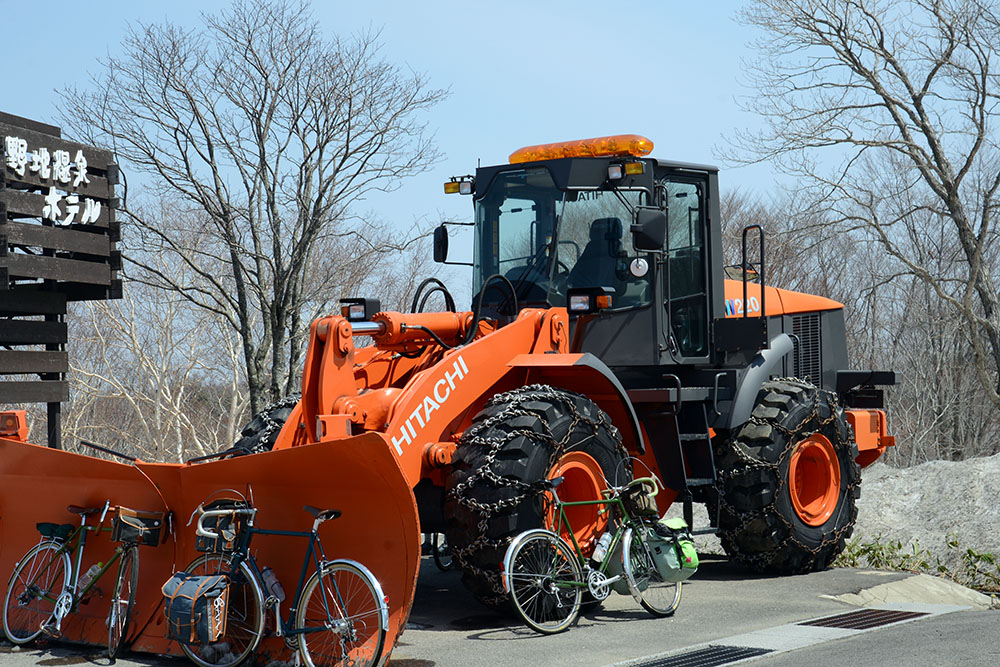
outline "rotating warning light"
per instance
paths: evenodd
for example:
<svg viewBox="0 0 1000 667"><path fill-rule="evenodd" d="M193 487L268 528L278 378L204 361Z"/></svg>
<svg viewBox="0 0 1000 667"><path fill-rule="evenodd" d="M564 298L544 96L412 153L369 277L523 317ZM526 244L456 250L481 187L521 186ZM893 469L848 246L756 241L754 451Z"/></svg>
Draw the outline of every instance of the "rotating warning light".
<svg viewBox="0 0 1000 667"><path fill-rule="evenodd" d="M650 154L653 148L653 142L645 137L633 134L616 135L580 140L537 145L520 148L510 155L509 163L516 163L572 157L592 157L625 156L641 157Z"/></svg>

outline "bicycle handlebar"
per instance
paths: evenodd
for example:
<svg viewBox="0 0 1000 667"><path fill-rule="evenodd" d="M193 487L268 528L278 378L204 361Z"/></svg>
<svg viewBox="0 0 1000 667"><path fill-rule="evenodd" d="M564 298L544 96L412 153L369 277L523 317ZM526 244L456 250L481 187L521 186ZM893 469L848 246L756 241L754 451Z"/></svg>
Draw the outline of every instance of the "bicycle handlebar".
<svg viewBox="0 0 1000 667"><path fill-rule="evenodd" d="M196 530L198 536L217 539L221 536L216 532L211 531L204 526L203 522L206 517L225 516L239 514L247 515L253 518L257 512L257 508L242 508L211 510L205 510L203 505L199 505L192 514L187 525L190 525L195 515L198 515ZM224 535L226 540L232 539L235 535L235 530L232 535Z"/></svg>

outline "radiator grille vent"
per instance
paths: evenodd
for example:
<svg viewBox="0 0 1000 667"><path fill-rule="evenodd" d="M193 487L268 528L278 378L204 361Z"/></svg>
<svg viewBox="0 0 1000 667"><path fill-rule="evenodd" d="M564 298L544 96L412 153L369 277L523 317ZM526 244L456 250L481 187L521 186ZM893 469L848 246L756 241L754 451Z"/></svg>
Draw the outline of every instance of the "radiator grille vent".
<svg viewBox="0 0 1000 667"><path fill-rule="evenodd" d="M803 379L807 379L817 385L821 385L821 327L819 314L808 314L792 316L792 332L795 336L794 363L794 376Z"/></svg>

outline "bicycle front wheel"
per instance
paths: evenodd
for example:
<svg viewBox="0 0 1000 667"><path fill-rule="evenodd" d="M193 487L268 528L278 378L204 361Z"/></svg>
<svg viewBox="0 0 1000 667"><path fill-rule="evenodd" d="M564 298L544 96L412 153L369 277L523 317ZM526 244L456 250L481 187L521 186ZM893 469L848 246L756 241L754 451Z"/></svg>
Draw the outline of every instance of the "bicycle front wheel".
<svg viewBox="0 0 1000 667"><path fill-rule="evenodd" d="M632 595L641 606L654 616L663 617L672 615L678 606L681 598L682 586L680 582L665 581L656 568L654 561L641 531L636 531L630 527L624 533L622 556L624 573Z"/></svg>
<svg viewBox="0 0 1000 667"><path fill-rule="evenodd" d="M230 554L206 554L194 560L184 571L193 575L205 575L224 574L230 578L225 634L218 642L194 645L182 644L182 650L193 662L202 667L230 667L244 661L258 646L264 630L265 612L262 588L246 562L241 562L237 570L233 571Z"/></svg>
<svg viewBox="0 0 1000 667"><path fill-rule="evenodd" d="M8 584L3 615L4 634L13 644L24 644L31 641L41 633L42 627L52 619L57 601L68 585L71 566L69 555L60 552L61 544L52 540L35 545L16 565Z"/></svg>
<svg viewBox="0 0 1000 667"><path fill-rule="evenodd" d="M118 573L108 619L109 636L108 641L108 653L111 660L115 659L124 641L127 637L128 629L133 611L138 582L139 564L139 554L137 545L130 545L121 552Z"/></svg>
<svg viewBox="0 0 1000 667"><path fill-rule="evenodd" d="M582 592L582 569L576 553L560 536L545 530L538 530L520 534L510 545L504 559L504 574L513 606L529 627L541 633L550 634L564 631L576 620L581 606Z"/></svg>
<svg viewBox="0 0 1000 667"><path fill-rule="evenodd" d="M305 664L311 667L328 667L346 665L361 667L371 667L378 664L384 645L388 621L387 601L377 580L367 568L353 561L338 560L325 564L321 572L314 573L305 586L296 619L300 652Z"/></svg>

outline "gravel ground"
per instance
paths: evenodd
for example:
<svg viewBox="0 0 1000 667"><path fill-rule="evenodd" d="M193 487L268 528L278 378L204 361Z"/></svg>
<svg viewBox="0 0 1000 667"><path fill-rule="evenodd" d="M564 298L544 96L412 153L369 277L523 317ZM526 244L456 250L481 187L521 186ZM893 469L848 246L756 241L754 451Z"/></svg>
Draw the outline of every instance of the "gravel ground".
<svg viewBox="0 0 1000 667"><path fill-rule="evenodd" d="M946 562L954 561L959 554L945 545L948 534L958 537L963 550L968 547L1000 556L1000 455L957 462L931 461L911 468L899 469L876 463L863 470L858 510L859 514L853 537L867 543L880 535L883 545L888 539L901 541L905 545L917 541L921 547Z"/></svg>

